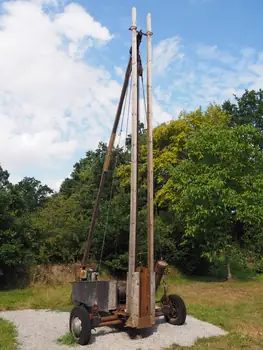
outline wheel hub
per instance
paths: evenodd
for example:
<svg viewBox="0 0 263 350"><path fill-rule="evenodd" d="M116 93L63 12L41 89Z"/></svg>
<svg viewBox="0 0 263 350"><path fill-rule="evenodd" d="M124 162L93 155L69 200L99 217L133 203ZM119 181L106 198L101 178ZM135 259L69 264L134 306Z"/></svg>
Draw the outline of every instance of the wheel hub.
<svg viewBox="0 0 263 350"><path fill-rule="evenodd" d="M178 316L178 308L176 302L172 301L170 301L171 305L171 309L172 313L171 311L171 316L175 318Z"/></svg>
<svg viewBox="0 0 263 350"><path fill-rule="evenodd" d="M77 317L76 317L72 319L71 328L73 333L76 338L79 338L80 336L81 331L82 329L82 325L81 320Z"/></svg>
<svg viewBox="0 0 263 350"><path fill-rule="evenodd" d="M162 307L162 311L165 316L169 316L170 312L171 312L170 305L163 305Z"/></svg>

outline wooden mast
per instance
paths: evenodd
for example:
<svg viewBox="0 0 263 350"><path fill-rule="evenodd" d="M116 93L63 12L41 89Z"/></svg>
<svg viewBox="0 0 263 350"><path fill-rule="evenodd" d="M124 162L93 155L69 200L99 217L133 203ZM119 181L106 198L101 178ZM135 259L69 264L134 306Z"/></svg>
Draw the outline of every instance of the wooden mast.
<svg viewBox="0 0 263 350"><path fill-rule="evenodd" d="M130 226L129 249L129 261L128 265L127 288L127 312L130 313L132 312L132 304L133 274L135 271L136 245L136 232L137 210L137 135L138 131L137 114L137 91L137 76L138 72L137 63L137 39L136 12L136 8L132 8L132 24L131 28L132 34L132 135L131 142L132 140L131 155L131 190L130 213Z"/></svg>
<svg viewBox="0 0 263 350"><path fill-rule="evenodd" d="M151 273L154 271L154 228L153 197L153 150L152 127L152 43L151 20L151 14L148 14L147 17L147 136L148 150L147 154L148 160L148 175L147 173L148 196L147 200L148 204L148 267Z"/></svg>
<svg viewBox="0 0 263 350"><path fill-rule="evenodd" d="M150 12L147 16L147 198L148 220L148 267L150 279L150 315L151 323L154 324L155 322L155 283L154 260L154 215L153 196L154 192L153 183L153 149L152 126L152 42L151 19L151 15Z"/></svg>

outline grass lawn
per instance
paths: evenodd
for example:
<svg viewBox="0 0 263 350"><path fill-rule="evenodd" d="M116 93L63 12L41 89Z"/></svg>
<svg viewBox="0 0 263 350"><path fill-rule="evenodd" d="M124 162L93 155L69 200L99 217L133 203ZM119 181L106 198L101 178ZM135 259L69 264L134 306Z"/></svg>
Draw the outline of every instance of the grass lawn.
<svg viewBox="0 0 263 350"><path fill-rule="evenodd" d="M216 337L207 339L200 339L192 348L175 346L169 349L197 349L195 350L211 349L215 350L220 349L230 349L234 350L241 349L263 349L263 276L253 281L245 282L183 282L176 284L174 283L169 286L169 292L178 294L183 297L186 303L188 314L200 319L218 326L229 332L227 336Z"/></svg>
<svg viewBox="0 0 263 350"><path fill-rule="evenodd" d="M183 297L186 303L188 313L193 316L221 327L230 333L226 336L199 340L191 349L233 349L263 349L263 276L252 281L244 282L208 282L194 281L181 278L177 279L173 278L168 279L169 292L178 294ZM0 292L0 310L8 310L32 308L37 309L47 309L68 310L70 306L70 299L71 285L63 285L65 286L45 287L34 287L22 290L17 290L6 292ZM0 344L2 344L3 337L7 337L5 334L9 326L6 322L3 331L0 322ZM175 346L169 349L183 349L177 346ZM4 350L14 349L6 346ZM185 350L190 349L184 347Z"/></svg>
<svg viewBox="0 0 263 350"><path fill-rule="evenodd" d="M70 298L71 290L71 283L66 285L50 286L37 286L29 288L23 289L0 292L0 311L12 310L23 309L58 309L63 308L71 304Z"/></svg>
<svg viewBox="0 0 263 350"><path fill-rule="evenodd" d="M4 320L0 318L0 350L16 350L17 348L17 342L16 338L17 336L17 332L13 324L6 320Z"/></svg>

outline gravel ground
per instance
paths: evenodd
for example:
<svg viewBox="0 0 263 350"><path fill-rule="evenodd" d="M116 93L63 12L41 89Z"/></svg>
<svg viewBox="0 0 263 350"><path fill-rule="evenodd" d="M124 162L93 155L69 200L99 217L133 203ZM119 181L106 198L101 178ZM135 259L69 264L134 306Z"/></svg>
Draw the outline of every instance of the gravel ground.
<svg viewBox="0 0 263 350"><path fill-rule="evenodd" d="M22 310L14 311L0 312L0 317L12 321L17 327L19 335L19 341L21 349L30 350L44 350L48 349L53 350L75 349L104 350L135 350L139 349L148 350L158 350L176 344L183 346L190 346L194 344L198 338L203 338L228 334L225 331L211 324L201 321L187 315L186 324L182 326L174 326L167 323L162 318L158 319L155 326L150 330L141 330L137 336L132 338L124 331L118 331L115 329L107 327L98 328L92 331L92 336L91 343L86 346L75 346L71 347L58 344L57 339L68 332L69 312L57 312L46 310Z"/></svg>

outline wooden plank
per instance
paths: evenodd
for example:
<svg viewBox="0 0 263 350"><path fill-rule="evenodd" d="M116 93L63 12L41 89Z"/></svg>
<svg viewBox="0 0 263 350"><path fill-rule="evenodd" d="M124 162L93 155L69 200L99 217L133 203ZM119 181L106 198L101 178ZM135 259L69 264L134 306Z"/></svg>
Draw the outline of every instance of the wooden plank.
<svg viewBox="0 0 263 350"><path fill-rule="evenodd" d="M155 283L155 272L151 272L150 281L150 299L151 317L151 323L154 324L155 324L155 314L156 300Z"/></svg>
<svg viewBox="0 0 263 350"><path fill-rule="evenodd" d="M138 327L139 315L139 311L140 289L140 273L135 271L132 275L132 281L131 296L130 301L131 299L131 303L130 307L131 307L129 314L130 316L127 321L126 326L136 328Z"/></svg>

